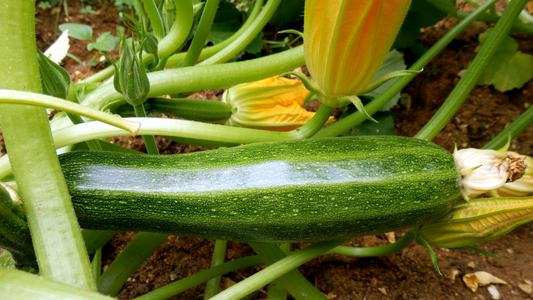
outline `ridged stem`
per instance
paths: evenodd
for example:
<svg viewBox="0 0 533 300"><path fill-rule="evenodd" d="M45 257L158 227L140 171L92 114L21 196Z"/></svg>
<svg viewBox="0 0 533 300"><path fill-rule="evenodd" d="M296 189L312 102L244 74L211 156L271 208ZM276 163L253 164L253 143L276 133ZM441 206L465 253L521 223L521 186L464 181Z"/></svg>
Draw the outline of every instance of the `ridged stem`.
<svg viewBox="0 0 533 300"><path fill-rule="evenodd" d="M230 261L216 267L205 270L164 286L135 299L137 300L163 300L173 296L202 283L211 278L244 268L264 263L262 259L258 256L250 256ZM391 254L395 252L400 251L409 245L413 241L415 236L412 231L409 231L395 244L399 245L393 246L394 244L383 246L364 248L357 248L342 246L338 246L322 254L322 255L335 254L359 257L365 257L385 255ZM288 256L292 256L298 254L301 250L289 252Z"/></svg>
<svg viewBox="0 0 533 300"><path fill-rule="evenodd" d="M267 300L286 300L288 295L288 291L287 290L279 279L275 280L269 284L267 294ZM286 256L290 253L291 249L291 244L287 243L282 244L278 246L283 252Z"/></svg>
<svg viewBox="0 0 533 300"><path fill-rule="evenodd" d="M512 140L518 136L522 132L531 124L533 123L533 104L521 114L521 115L489 142L482 147L484 149L498 149L504 146L508 142L509 138Z"/></svg>
<svg viewBox="0 0 533 300"><path fill-rule="evenodd" d="M2 300L41 299L95 300L111 300L113 299L100 294L82 289L76 288L35 275L26 272L15 270L11 270L0 267L0 293Z"/></svg>
<svg viewBox="0 0 533 300"><path fill-rule="evenodd" d="M426 125L414 136L418 138L431 141L445 126L457 111L473 89L486 66L487 66L501 43L508 33L511 27L527 2L527 0L514 0L507 8L473 61L468 68L466 72L447 99ZM488 1L479 8L484 6L488 3L492 3L492 1Z"/></svg>
<svg viewBox="0 0 533 300"><path fill-rule="evenodd" d="M169 235L152 233L139 232L135 237L125 248L102 275L97 282L99 292L114 297L116 296L124 284L130 276L155 250Z"/></svg>
<svg viewBox="0 0 533 300"><path fill-rule="evenodd" d="M163 22L155 3L154 0L142 0L143 5L145 10L148 15L153 31L154 36L159 40L161 40L164 36Z"/></svg>
<svg viewBox="0 0 533 300"><path fill-rule="evenodd" d="M243 280L238 284L230 287L211 299L216 300L241 299L256 290L289 272L295 268L319 256L325 252L345 242L347 240L338 240L334 241L317 242L311 245L293 255L283 258L270 265L266 268Z"/></svg>
<svg viewBox="0 0 533 300"><path fill-rule="evenodd" d="M155 139L153 135L143 135L142 138L143 136L144 143L146 147L147 153L153 155L157 155L160 153L159 152ZM147 115L143 104L138 104L140 105L134 105L135 115L138 117L147 117Z"/></svg>
<svg viewBox="0 0 533 300"><path fill-rule="evenodd" d="M96 288L89 261L67 187L56 154L47 114L44 108L24 105L2 104L0 108L1 126L7 148L9 152L20 195L24 205L41 276L79 288L91 290ZM35 34L35 1L20 1L0 0L0 54L0 88L27 91L38 93L42 92L36 53Z"/></svg>
<svg viewBox="0 0 533 300"><path fill-rule="evenodd" d="M178 65L179 68L183 67L192 66L196 63L201 53L208 35L212 26L218 7L220 0L207 0L196 32L184 58Z"/></svg>
<svg viewBox="0 0 533 300"><path fill-rule="evenodd" d="M213 254L212 256L210 268L213 268L223 264L225 260L226 256L227 245L227 241L217 240L215 242ZM211 279L207 281L203 299L206 300L211 298L216 295L219 291L221 279L221 275Z"/></svg>
<svg viewBox="0 0 533 300"><path fill-rule="evenodd" d="M474 12L458 24L436 43L419 59L408 69L417 72L422 69L433 59L454 39L490 7L497 1L491 0L485 3ZM356 112L319 131L314 137L337 136L361 123L367 119L361 112ZM406 76L400 78L389 87L388 89L365 106L365 110L370 114L377 112L382 106L389 102L391 98L397 94L412 80L413 76Z"/></svg>
<svg viewBox="0 0 533 300"><path fill-rule="evenodd" d="M295 269L288 272L284 275L278 278L277 279L294 298L298 300L324 300L328 299L317 289L296 269ZM266 265L271 265L284 258L287 257L280 247L275 244L270 244L248 243L252 248L261 258Z"/></svg>
<svg viewBox="0 0 533 300"><path fill-rule="evenodd" d="M249 45L251 41L257 37L272 17L282 0L269 0L268 2L261 11L261 12L249 27L229 45L221 51L200 63L200 65L212 65L227 62Z"/></svg>
<svg viewBox="0 0 533 300"><path fill-rule="evenodd" d="M303 65L305 61L303 54L303 47L300 46L283 52L251 60L240 62L208 66L196 66L152 72L147 74L150 84L150 91L147 97L156 97L161 95L176 94L200 91L200 90L222 88L241 83L250 82L277 75L294 69ZM116 92L112 83L106 83L87 95L81 104L85 106L102 110L125 103L125 99L117 92Z"/></svg>

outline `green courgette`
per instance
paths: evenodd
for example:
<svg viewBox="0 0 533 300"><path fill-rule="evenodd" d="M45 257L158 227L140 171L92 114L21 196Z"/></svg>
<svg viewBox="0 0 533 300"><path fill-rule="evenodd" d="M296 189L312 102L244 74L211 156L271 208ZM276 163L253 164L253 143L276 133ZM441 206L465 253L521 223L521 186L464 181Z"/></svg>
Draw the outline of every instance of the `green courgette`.
<svg viewBox="0 0 533 300"><path fill-rule="evenodd" d="M296 242L330 240L379 233L411 227L442 216L452 208L461 192L461 178L452 155L442 148L432 143L412 138L388 136L325 138L251 144L237 147L184 154L160 156L106 152L72 152L59 156L80 225L86 229L147 231L215 239L251 242Z"/></svg>

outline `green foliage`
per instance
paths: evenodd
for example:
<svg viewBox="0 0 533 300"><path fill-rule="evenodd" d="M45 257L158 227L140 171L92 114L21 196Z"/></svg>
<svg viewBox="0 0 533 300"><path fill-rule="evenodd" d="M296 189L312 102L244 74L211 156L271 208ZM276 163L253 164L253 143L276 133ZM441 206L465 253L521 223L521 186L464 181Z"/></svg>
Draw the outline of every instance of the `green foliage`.
<svg viewBox="0 0 533 300"><path fill-rule="evenodd" d="M80 13L83 13L96 14L96 11L93 9L91 5L88 5L86 6L81 9L80 8Z"/></svg>
<svg viewBox="0 0 533 300"><path fill-rule="evenodd" d="M370 120L365 120L364 122L342 134L342 136L351 136L374 135L395 135L394 118L394 113L388 111L384 112L379 112L375 113L372 117L377 121L377 123ZM354 107L350 106L343 114L341 117L347 115L354 113L358 110Z"/></svg>
<svg viewBox="0 0 533 300"><path fill-rule="evenodd" d="M105 32L100 35L94 42L93 37L93 31L91 27L87 25L82 24L70 23L65 23L59 25L60 30L64 31L69 29L69 36L81 40L87 40L92 42L87 45L87 50L91 51L94 49L102 51L112 51L117 48L118 44L119 44L118 37L111 35L111 32Z"/></svg>
<svg viewBox="0 0 533 300"><path fill-rule="evenodd" d="M428 0L413 0L405 20L395 41L392 47L394 49L402 49L409 48L418 38L420 34L420 29L433 25L444 18L447 14L428 2ZM447 2L443 0L437 1L433 0L432 2Z"/></svg>
<svg viewBox="0 0 533 300"><path fill-rule="evenodd" d="M96 41L88 44L87 47L88 50L91 51L95 49L103 51L113 51L119 44L119 38L115 36L111 35L111 32L103 32L96 40Z"/></svg>
<svg viewBox="0 0 533 300"><path fill-rule="evenodd" d="M494 56L489 63L485 70L478 79L478 84L493 85L498 91L503 92L511 90L515 88L520 88L533 77L533 56L529 54L525 54L518 50L518 44L511 36L506 36L498 48ZM476 49L476 53L485 42L492 31L491 27L483 33L479 35L479 40L480 44Z"/></svg>
<svg viewBox="0 0 533 300"><path fill-rule="evenodd" d="M68 30L69 30L69 36L79 40L87 40L92 41L93 39L93 31L91 27L87 25L82 24L70 23L64 23L59 25L59 29L63 31Z"/></svg>
<svg viewBox="0 0 533 300"><path fill-rule="evenodd" d="M304 4L304 0L284 0L280 4L272 18L270 19L269 24L273 26L283 26L290 22L300 22L303 18Z"/></svg>
<svg viewBox="0 0 533 300"><path fill-rule="evenodd" d="M206 40L206 42L210 42L214 44L220 43L230 37L234 33L242 26L241 18L241 14L232 3L221 2L218 9L210 31Z"/></svg>
<svg viewBox="0 0 533 300"><path fill-rule="evenodd" d="M222 42L232 36L243 25L242 21L242 15L232 3L221 2L218 9L212 26L205 42L215 44ZM237 54L235 58L237 59L246 53L253 54L257 54L261 52L263 45L262 36L263 38L263 33L261 33L241 52Z"/></svg>
<svg viewBox="0 0 533 300"><path fill-rule="evenodd" d="M385 75L396 71L405 70L406 66L403 58L403 54L393 49L392 51L388 53L386 58L382 65L372 80L375 80ZM398 78L394 78L386 82L374 90L366 94L362 95L366 98L373 99L377 97L390 87ZM399 92L398 94L391 98L389 102L380 109L383 111L387 111L397 104L397 103L400 98Z"/></svg>

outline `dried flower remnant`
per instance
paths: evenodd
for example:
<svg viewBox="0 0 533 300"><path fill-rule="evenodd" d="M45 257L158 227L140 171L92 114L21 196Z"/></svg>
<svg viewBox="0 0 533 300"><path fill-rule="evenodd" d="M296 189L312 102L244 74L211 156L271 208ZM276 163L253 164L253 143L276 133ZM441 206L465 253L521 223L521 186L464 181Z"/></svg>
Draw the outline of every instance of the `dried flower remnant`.
<svg viewBox="0 0 533 300"><path fill-rule="evenodd" d="M517 167L512 161L510 164L511 174L514 172L524 175L516 179L511 182L506 183L496 190L496 192L499 196L506 197L519 197L526 196L533 192L533 158L526 156L522 156L515 152L508 151L507 153L509 157L522 157L525 159L521 163L517 163Z"/></svg>
<svg viewBox="0 0 533 300"><path fill-rule="evenodd" d="M464 280L466 286L474 292L476 292L477 291L479 286L484 286L492 284L508 284L505 281L487 272L482 271L478 271L478 272L467 274L463 277L463 282Z"/></svg>
<svg viewBox="0 0 533 300"><path fill-rule="evenodd" d="M454 156L458 167L462 176L462 194L465 199L469 199L498 188L507 182L509 175L508 169L509 165L506 152L491 150L468 149L464 149L455 151Z"/></svg>

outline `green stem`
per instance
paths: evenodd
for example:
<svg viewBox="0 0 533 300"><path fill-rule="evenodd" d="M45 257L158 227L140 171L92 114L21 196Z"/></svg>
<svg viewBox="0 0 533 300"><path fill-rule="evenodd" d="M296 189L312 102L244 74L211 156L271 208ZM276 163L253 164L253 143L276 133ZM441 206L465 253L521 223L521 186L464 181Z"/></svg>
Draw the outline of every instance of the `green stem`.
<svg viewBox="0 0 533 300"><path fill-rule="evenodd" d="M488 143L483 146L483 149L498 149L504 146L511 137L511 140L515 138L531 124L533 123L533 105L532 105L507 127L495 137Z"/></svg>
<svg viewBox="0 0 533 300"><path fill-rule="evenodd" d="M214 277L219 276L234 271L248 267L263 264L263 260L258 256L250 256L230 261L216 267L208 269L192 275L180 280L167 285L135 299L138 300L163 300L173 296L202 283ZM338 246L322 254L323 255L336 254L359 257L364 257L385 255L400 251L409 245L414 240L415 234L410 230L397 242L398 246L389 245L376 247L362 248L355 248L343 246ZM297 254L304 250L299 250L291 252L287 256L292 256Z"/></svg>
<svg viewBox="0 0 533 300"><path fill-rule="evenodd" d="M466 72L447 99L431 119L414 137L426 140L432 140L445 126L457 111L473 89L486 66L488 65L494 54L518 16L520 12L528 0L515 0L507 7L501 18L495 26L493 31L473 61L468 68ZM486 1L479 9L487 5L497 1Z"/></svg>
<svg viewBox="0 0 533 300"><path fill-rule="evenodd" d="M225 145L258 142L274 141L288 139L298 139L311 137L325 124L334 109L321 105L313 118L307 123L301 127L292 131L286 132L276 132L263 130L217 125L191 121L173 119L151 118L133 118L129 120L143 123L138 133L141 135L149 135L172 136L185 138L190 142L216 142L209 144L213 147L217 145L217 142ZM100 122L96 121L67 127L54 131L54 136L55 146L59 148L93 139L102 139L117 136L129 135L127 132ZM11 169L9 165L9 155L4 155L0 160L0 180L11 173Z"/></svg>
<svg viewBox="0 0 533 300"><path fill-rule="evenodd" d="M199 23L198 28L194 36L190 46L184 59L178 64L178 68L190 66L194 65L197 61L199 57L213 23L218 7L220 0L207 0L206 4Z"/></svg>
<svg viewBox="0 0 533 300"><path fill-rule="evenodd" d="M95 253L91 262L93 275L95 279L95 281L98 281L101 276L101 271L102 259L101 261L102 255L102 248L99 248Z"/></svg>
<svg viewBox="0 0 533 300"><path fill-rule="evenodd" d="M113 299L100 294L66 285L46 278L21 271L7 269L0 267L0 295L2 295L2 300L38 299L59 299L82 300L111 300Z"/></svg>
<svg viewBox="0 0 533 300"><path fill-rule="evenodd" d="M288 291L285 288L282 283L278 278L271 283L269 284L267 294L267 300L286 300L288 295ZM287 243L279 245L279 247L283 252L286 256L290 253L291 249L291 244Z"/></svg>
<svg viewBox="0 0 533 300"><path fill-rule="evenodd" d="M163 39L159 41L158 48L158 54L161 60L165 59L181 48L188 38L192 26L194 15L192 1L190 0L174 0L176 8L176 14L175 21L171 29Z"/></svg>
<svg viewBox="0 0 533 300"><path fill-rule="evenodd" d="M151 23L155 37L159 40L161 40L164 36L163 22L155 3L154 0L141 0L144 5L145 10L147 13Z"/></svg>
<svg viewBox="0 0 533 300"><path fill-rule="evenodd" d="M278 278L277 279L294 298L298 300L309 300L320 299L324 300L328 299L317 289L296 269L295 269L288 272L284 275ZM267 265L271 265L287 257L285 253L280 248L280 247L274 244L266 244L248 243Z"/></svg>
<svg viewBox="0 0 533 300"><path fill-rule="evenodd" d="M76 287L90 290L96 287L90 268L90 264L70 197L56 154L47 114L44 108L23 105L1 104L0 109L2 131L16 178L18 187L26 213L41 276ZM0 0L0 51L3 55L0 59L0 89L8 89L21 90L38 93L42 92L36 52L35 35L35 1L20 1ZM25 298L17 294L18 299Z"/></svg>
<svg viewBox="0 0 533 300"><path fill-rule="evenodd" d="M102 275L97 283L99 292L110 296L115 297L129 277L157 248L169 235L164 234L160 234L139 232L135 237L125 248Z"/></svg>
<svg viewBox="0 0 533 300"><path fill-rule="evenodd" d="M7 104L28 105L55 109L82 116L95 120L101 121L128 131L135 135L141 125L138 123L128 121L114 115L86 107L76 103L58 98L41 94L22 91L17 91L0 89L0 104Z"/></svg>
<svg viewBox="0 0 533 300"><path fill-rule="evenodd" d="M104 246L117 232L113 231L104 231L94 230L82 229L82 233L87 249L87 251L90 255L96 252L100 248Z"/></svg>
<svg viewBox="0 0 533 300"><path fill-rule="evenodd" d="M99 141L97 140L91 140L85 142L88 148L92 151L101 151L103 150L101 145ZM66 112L68 113L66 113L68 117L73 124L79 124L84 123L83 119L78 115L70 113Z"/></svg>
<svg viewBox="0 0 533 300"><path fill-rule="evenodd" d="M293 255L281 259L255 274L245 279L238 284L234 285L215 296L212 300L240 299L287 273L299 266L319 256L325 252L345 242L347 240L338 240L334 241L318 242L309 246Z"/></svg>
<svg viewBox="0 0 533 300"><path fill-rule="evenodd" d="M434 58L453 40L492 5L497 1L491 0L485 3L474 12L458 24L436 43L419 59L408 69L417 72L422 69ZM413 76L406 76L400 78L391 85L388 89L365 106L365 110L370 114L374 114L394 96L398 93L412 80ZM314 137L337 136L361 123L366 120L365 116L360 112L356 112L343 119L319 131Z"/></svg>
<svg viewBox="0 0 533 300"><path fill-rule="evenodd" d="M210 279L230 272L249 267L261 264L264 262L257 256L251 256L249 257L240 258L223 264L216 267L205 270L189 276L185 278L162 287L139 297L135 298L135 300L164 300L178 294L202 283Z"/></svg>
<svg viewBox="0 0 533 300"><path fill-rule="evenodd" d="M227 247L227 241L217 240L215 242L210 268L213 268L223 264L225 260ZM211 298L216 295L219 291L221 279L221 275L211 279L207 281L203 299L206 300Z"/></svg>
<svg viewBox="0 0 533 300"><path fill-rule="evenodd" d="M236 32L229 38L218 44L202 49L200 56L197 60L204 60L212 56L220 51L226 47L242 34L252 23L257 16L261 10L263 0L256 0L253 8L249 15L249 17L240 29ZM109 66L103 70L85 79L80 81L80 83L89 83L98 82L103 80L113 75L114 71L113 66ZM166 63L165 68L169 68L177 66L184 58L186 55L186 53L176 53L169 57ZM144 62L147 64L151 63L151 59Z"/></svg>
<svg viewBox="0 0 533 300"><path fill-rule="evenodd" d="M200 90L221 88L247 82L251 82L273 76L292 70L305 64L302 45L280 53L262 57L257 59L240 62L210 66L197 66L175 69L164 70L147 74L150 84L149 98L162 95L177 94L200 91ZM125 99L114 89L113 83L106 83L87 95L81 104L88 107L96 108L105 111L109 108L112 112L114 107L126 103Z"/></svg>
<svg viewBox="0 0 533 300"><path fill-rule="evenodd" d="M347 256L358 257L372 257L383 256L398 252L402 250L408 246L414 241L415 237L413 230L409 230L401 239L394 243L382 246L363 248L342 246L338 246L329 251L327 251L324 255L334 254Z"/></svg>
<svg viewBox="0 0 533 300"><path fill-rule="evenodd" d="M228 61L241 51L254 40L263 29L274 14L281 1L282 0L270 0L265 6L257 18L255 18L251 25L229 45L223 50L214 55L208 59L200 63L200 65L212 65L222 63Z"/></svg>
<svg viewBox="0 0 533 300"><path fill-rule="evenodd" d="M159 155L159 151L157 147L157 144L153 135L142 135L147 151L147 153L153 155ZM133 106L137 117L147 117L146 113L144 109L144 105L142 104L138 104L140 105L135 105Z"/></svg>
<svg viewBox="0 0 533 300"><path fill-rule="evenodd" d="M144 107L148 113L160 113L169 114L183 119L195 121L208 122L224 122L232 115L231 108L227 103L219 101L199 99L161 98L149 98L144 103ZM118 107L113 113L116 113L124 117L130 117L134 116L134 112L132 110L132 106L128 104L125 104Z"/></svg>

